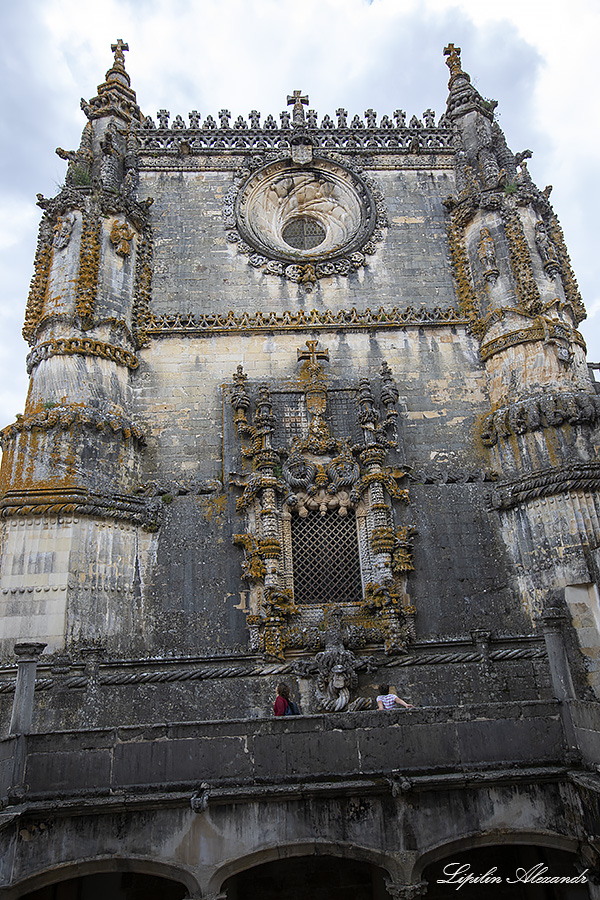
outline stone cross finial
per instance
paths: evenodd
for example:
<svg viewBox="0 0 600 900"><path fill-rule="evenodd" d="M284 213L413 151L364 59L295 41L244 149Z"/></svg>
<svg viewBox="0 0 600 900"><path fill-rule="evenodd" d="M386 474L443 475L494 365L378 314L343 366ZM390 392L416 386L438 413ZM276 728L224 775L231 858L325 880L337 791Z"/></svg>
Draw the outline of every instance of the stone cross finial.
<svg viewBox="0 0 600 900"><path fill-rule="evenodd" d="M162 109L157 112L157 118L159 122L159 127L165 129L169 127L168 124L170 113L167 109Z"/></svg>
<svg viewBox="0 0 600 900"><path fill-rule="evenodd" d="M287 100L288 106L293 104L292 118L294 127L300 127L304 125L305 119L303 105L308 105L309 100L307 95L302 95L301 90L294 90L292 95L288 95Z"/></svg>
<svg viewBox="0 0 600 900"><path fill-rule="evenodd" d="M121 81L125 80L129 85L130 79L126 72L124 64L124 57L123 53L129 49L128 44L122 41L122 39L118 39L116 43L111 45L111 49L114 54L114 59L112 67L106 73L105 77L107 82Z"/></svg>
<svg viewBox="0 0 600 900"><path fill-rule="evenodd" d="M435 114L433 110L429 108L423 114L423 118L425 122L425 128L435 128Z"/></svg>
<svg viewBox="0 0 600 900"><path fill-rule="evenodd" d="M193 110L188 114L190 122L190 128L194 129L198 129L200 126L200 121L201 115L197 110Z"/></svg>
<svg viewBox="0 0 600 900"><path fill-rule="evenodd" d="M231 116L230 111L224 109L218 112L218 116L220 120L220 127L224 129L229 128L229 120Z"/></svg>
<svg viewBox="0 0 600 900"><path fill-rule="evenodd" d="M260 112L256 110L251 110L249 114L250 126L252 129L256 129L260 128Z"/></svg>
<svg viewBox="0 0 600 900"><path fill-rule="evenodd" d="M449 43L444 49L444 54L447 58L446 63L450 71L452 76L462 74L461 59L460 60L461 48L456 46L452 43Z"/></svg>
<svg viewBox="0 0 600 900"><path fill-rule="evenodd" d="M118 39L116 43L111 45L111 50L115 56L115 64L123 66L124 64L124 52L129 51L129 45L121 39Z"/></svg>
<svg viewBox="0 0 600 900"><path fill-rule="evenodd" d="M397 128L404 128L406 125L406 115L405 111L399 109L394 111L393 115L396 122Z"/></svg>

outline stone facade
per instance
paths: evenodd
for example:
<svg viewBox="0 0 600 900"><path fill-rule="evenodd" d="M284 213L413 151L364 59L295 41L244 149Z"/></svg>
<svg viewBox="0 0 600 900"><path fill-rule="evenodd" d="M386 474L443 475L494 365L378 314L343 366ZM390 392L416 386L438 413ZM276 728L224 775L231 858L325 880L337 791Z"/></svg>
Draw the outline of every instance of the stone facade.
<svg viewBox="0 0 600 900"><path fill-rule="evenodd" d="M0 892L9 899L91 900L99 885L117 897L301 897L298 878L284 873L306 873L324 898L444 897L443 868L456 859L474 867L495 856L504 874L539 864L572 881L563 896L597 896L600 639L599 572L600 404L577 326L585 314L556 213L527 171L528 152L511 153L488 102L473 88L453 44L446 48L451 82L443 116L336 112L321 119L298 90L281 116L175 115L142 116L125 69L123 41L116 42L113 64L93 101L82 104L87 120L78 151L56 151L69 162L65 184L55 199L38 198L43 214L25 323L31 384L24 413L2 431L0 602L0 844ZM276 684L288 681L304 716L269 721ZM417 708L380 713L375 703L379 683L388 683Z"/></svg>

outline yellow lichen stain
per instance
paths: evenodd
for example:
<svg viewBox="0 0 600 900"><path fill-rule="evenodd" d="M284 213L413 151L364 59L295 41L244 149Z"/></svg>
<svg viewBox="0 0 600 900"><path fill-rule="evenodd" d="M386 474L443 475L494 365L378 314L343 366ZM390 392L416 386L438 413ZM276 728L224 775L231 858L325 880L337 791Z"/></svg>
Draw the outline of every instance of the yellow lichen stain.
<svg viewBox="0 0 600 900"><path fill-rule="evenodd" d="M548 459L552 467L558 467L564 464L564 459L560 451L557 430L548 428L543 429L543 435L545 442L548 455ZM564 423L562 427L567 438L569 438L572 430L572 426L568 424Z"/></svg>
<svg viewBox="0 0 600 900"><path fill-rule="evenodd" d="M214 520L217 525L221 526L224 522L224 518L226 507L226 495L217 495L219 496L200 497L200 505L203 517L206 522L211 522Z"/></svg>

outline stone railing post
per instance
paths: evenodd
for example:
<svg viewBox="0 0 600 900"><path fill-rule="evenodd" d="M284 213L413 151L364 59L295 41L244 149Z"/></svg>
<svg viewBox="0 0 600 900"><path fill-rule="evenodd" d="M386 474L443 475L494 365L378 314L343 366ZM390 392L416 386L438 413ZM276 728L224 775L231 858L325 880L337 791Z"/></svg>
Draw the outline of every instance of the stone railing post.
<svg viewBox="0 0 600 900"><path fill-rule="evenodd" d="M14 649L18 665L9 734L28 734L31 728L33 717L36 671L39 658L47 644L43 643L29 642L16 643Z"/></svg>

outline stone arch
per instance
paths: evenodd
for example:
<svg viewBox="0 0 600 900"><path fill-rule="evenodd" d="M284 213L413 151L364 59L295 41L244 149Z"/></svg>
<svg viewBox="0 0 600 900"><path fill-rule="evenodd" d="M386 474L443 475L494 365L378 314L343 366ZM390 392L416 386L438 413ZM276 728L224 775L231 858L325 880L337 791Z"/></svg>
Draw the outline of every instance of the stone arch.
<svg viewBox="0 0 600 900"><path fill-rule="evenodd" d="M289 844L271 844L244 856L227 861L214 873L209 882L207 891L218 893L227 879L261 865L283 859L315 856L348 859L368 863L382 870L392 878L398 875L398 862L393 856L365 847L337 842L319 841L308 841Z"/></svg>
<svg viewBox="0 0 600 900"><path fill-rule="evenodd" d="M129 857L112 857L100 857L90 860L73 861L40 871L17 882L6 891L5 900L16 900L36 890L76 878L91 875L121 873L130 873L150 875L180 884L192 895L200 889L196 879L189 871L173 865L149 859Z"/></svg>
<svg viewBox="0 0 600 900"><path fill-rule="evenodd" d="M575 853L579 845L579 839L557 833L547 832L524 831L498 832L491 831L485 832L474 832L452 841L442 843L424 853L416 859L413 867L412 880L419 881L425 868L436 862L444 859L453 854L463 853L469 850L498 845L529 845Z"/></svg>

